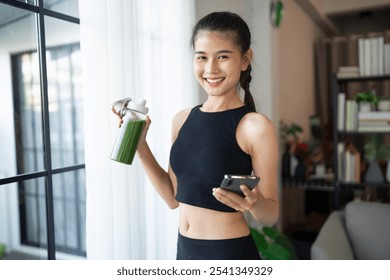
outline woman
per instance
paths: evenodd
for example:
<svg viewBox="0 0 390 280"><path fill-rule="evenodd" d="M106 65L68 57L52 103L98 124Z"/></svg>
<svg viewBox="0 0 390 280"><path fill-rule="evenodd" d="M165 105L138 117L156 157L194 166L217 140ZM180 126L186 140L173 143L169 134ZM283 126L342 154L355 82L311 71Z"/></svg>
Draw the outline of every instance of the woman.
<svg viewBox="0 0 390 280"><path fill-rule="evenodd" d="M192 46L194 50L194 72L198 81L208 95L206 102L191 109L185 109L177 113L173 118L172 137L173 144L170 157L170 165L167 172L157 163L146 142L146 134L151 122L149 118L138 146L137 153L153 185L171 209L180 207L180 215L177 259L261 259L243 214L248 210L256 220L264 224L274 224L278 219L277 166L278 151L274 125L263 115L255 112L254 102L249 89L252 54L250 47L251 36L248 26L238 15L228 12L219 12L207 15L198 22L194 28L192 38ZM248 175L252 173L262 179L253 190L242 184L241 188L246 197L218 188L225 174L235 174ZM239 86L245 90L244 103L239 96Z"/></svg>

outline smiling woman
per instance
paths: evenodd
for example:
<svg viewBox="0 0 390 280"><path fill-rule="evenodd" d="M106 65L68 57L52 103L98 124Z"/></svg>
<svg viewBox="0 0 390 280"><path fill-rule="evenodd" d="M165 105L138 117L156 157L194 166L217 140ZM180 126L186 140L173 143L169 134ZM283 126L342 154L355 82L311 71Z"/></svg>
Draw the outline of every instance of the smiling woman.
<svg viewBox="0 0 390 280"><path fill-rule="evenodd" d="M200 19L193 29L192 42L194 50L194 75L208 96L206 102L191 109L183 109L173 117L172 144L170 156L170 165L167 172L156 161L146 140L146 134L151 123L149 118L145 127L145 135L139 141L138 154L147 174L155 188L170 208L179 207L180 211L177 250L176 259L261 259L243 214L248 211L259 223L274 224L278 217L277 172L277 142L273 124L263 115L255 112L254 102L249 89L252 53L250 46L251 37L248 26L239 15L229 12L214 12ZM248 175L252 173L262 179L252 190L245 185L241 185L244 196L219 188L221 182L225 174L235 174ZM238 92L240 84L246 93L244 102L240 99Z"/></svg>

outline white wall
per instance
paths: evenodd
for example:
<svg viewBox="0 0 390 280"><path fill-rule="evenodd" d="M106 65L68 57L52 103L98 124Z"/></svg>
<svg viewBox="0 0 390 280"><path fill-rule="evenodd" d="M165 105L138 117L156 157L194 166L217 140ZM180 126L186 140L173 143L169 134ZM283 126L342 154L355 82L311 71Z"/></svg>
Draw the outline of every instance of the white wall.
<svg viewBox="0 0 390 280"><path fill-rule="evenodd" d="M300 7L295 1L284 1L285 16L277 34L279 43L277 47L279 62L278 62L280 71L278 71L277 78L280 82L280 96L278 101L280 110L280 118L289 123L293 122L301 125L304 131L302 138L307 141L310 136L309 116L314 115L315 111L315 79L314 48L316 40L326 35Z"/></svg>

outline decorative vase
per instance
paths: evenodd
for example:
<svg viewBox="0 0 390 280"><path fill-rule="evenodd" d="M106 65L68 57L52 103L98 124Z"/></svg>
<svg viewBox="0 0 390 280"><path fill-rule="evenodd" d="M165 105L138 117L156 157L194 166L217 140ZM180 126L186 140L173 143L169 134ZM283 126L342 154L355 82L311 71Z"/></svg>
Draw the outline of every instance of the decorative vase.
<svg viewBox="0 0 390 280"><path fill-rule="evenodd" d="M365 182L372 183L383 183L384 181L384 177L378 161L379 160L371 160L369 163L365 176Z"/></svg>
<svg viewBox="0 0 390 280"><path fill-rule="evenodd" d="M282 157L282 179L287 179L291 177L291 170L290 166L291 162L290 150L290 146L287 142L286 144L284 153Z"/></svg>
<svg viewBox="0 0 390 280"><path fill-rule="evenodd" d="M359 108L359 112L370 112L371 110L371 103L369 102L359 102L358 106Z"/></svg>
<svg viewBox="0 0 390 280"><path fill-rule="evenodd" d="M290 173L291 177L295 177L295 171L298 164L298 160L295 156L295 155L292 154L290 158Z"/></svg>
<svg viewBox="0 0 390 280"><path fill-rule="evenodd" d="M390 159L387 163L386 174L386 178L387 182L389 182L390 184Z"/></svg>
<svg viewBox="0 0 390 280"><path fill-rule="evenodd" d="M298 163L295 169L295 173L294 176L296 179L303 180L305 179L306 167L303 160L298 160Z"/></svg>
<svg viewBox="0 0 390 280"><path fill-rule="evenodd" d="M378 103L378 110L381 111L390 111L390 100L380 100Z"/></svg>

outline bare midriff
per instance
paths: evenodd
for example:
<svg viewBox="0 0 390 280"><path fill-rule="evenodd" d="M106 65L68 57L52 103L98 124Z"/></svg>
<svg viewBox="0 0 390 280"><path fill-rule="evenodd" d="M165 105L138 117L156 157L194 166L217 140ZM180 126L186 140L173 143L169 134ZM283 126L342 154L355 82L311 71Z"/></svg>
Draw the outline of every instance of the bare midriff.
<svg viewBox="0 0 390 280"><path fill-rule="evenodd" d="M207 239L211 240L220 239L228 239L246 236L249 235L250 231L242 212L222 212L199 207L188 205L189 204L180 203L180 215L179 230L181 235L191 238L198 239Z"/></svg>

